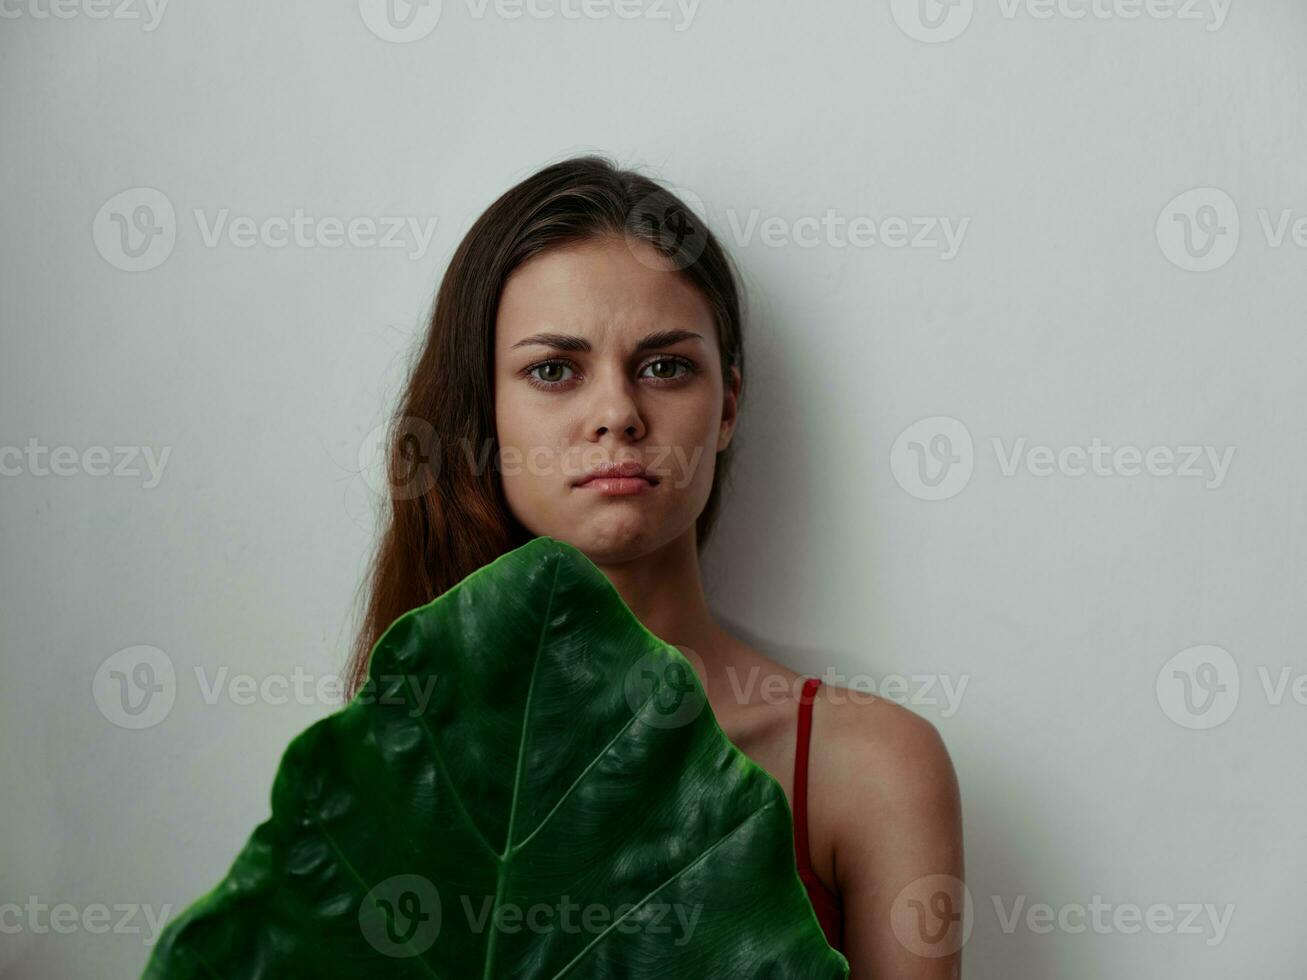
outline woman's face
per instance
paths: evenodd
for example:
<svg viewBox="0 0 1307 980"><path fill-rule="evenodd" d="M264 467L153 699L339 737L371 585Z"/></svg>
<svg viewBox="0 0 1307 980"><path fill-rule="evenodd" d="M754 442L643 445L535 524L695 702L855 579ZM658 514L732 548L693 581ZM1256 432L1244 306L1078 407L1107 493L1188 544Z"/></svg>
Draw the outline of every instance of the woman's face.
<svg viewBox="0 0 1307 980"><path fill-rule="evenodd" d="M503 289L495 327L494 397L502 479L509 509L530 532L567 541L597 563L635 560L692 530L712 488L717 453L727 447L733 431L740 373L733 369L731 390L725 390L714 321L706 302L696 288L644 243L607 238L544 252L515 269ZM577 484L599 464L639 462L657 483L634 494L605 493L601 483Z"/></svg>

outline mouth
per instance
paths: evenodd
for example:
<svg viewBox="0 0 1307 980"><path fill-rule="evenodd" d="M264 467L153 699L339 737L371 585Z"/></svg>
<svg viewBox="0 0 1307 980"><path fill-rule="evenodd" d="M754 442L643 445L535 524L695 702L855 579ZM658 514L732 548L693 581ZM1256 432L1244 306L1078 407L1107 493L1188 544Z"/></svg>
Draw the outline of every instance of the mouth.
<svg viewBox="0 0 1307 980"><path fill-rule="evenodd" d="M659 482L658 478L646 472L643 466L637 462L630 462L619 464L603 464L573 483L575 487L613 495L627 495L645 492L657 486Z"/></svg>
<svg viewBox="0 0 1307 980"><path fill-rule="evenodd" d="M648 492L656 487L657 483L643 477L594 477L576 485L577 489L594 491L606 495L626 496Z"/></svg>

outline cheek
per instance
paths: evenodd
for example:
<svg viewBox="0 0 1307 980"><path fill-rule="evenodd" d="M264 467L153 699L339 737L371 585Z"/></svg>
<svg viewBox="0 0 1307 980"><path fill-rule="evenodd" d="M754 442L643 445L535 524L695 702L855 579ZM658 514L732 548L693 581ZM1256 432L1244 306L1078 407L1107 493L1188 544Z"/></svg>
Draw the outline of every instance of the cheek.
<svg viewBox="0 0 1307 980"><path fill-rule="evenodd" d="M706 398L703 404L690 407L674 419L670 419L665 446L660 446L661 459L660 468L671 470L676 486L683 491L695 489L698 496L706 496L712 485L719 429L718 413L714 413L712 402Z"/></svg>
<svg viewBox="0 0 1307 980"><path fill-rule="evenodd" d="M501 446L511 446L526 452L545 420L539 410L532 410L529 397L525 396L517 385L502 383L496 395L496 430Z"/></svg>
<svg viewBox="0 0 1307 980"><path fill-rule="evenodd" d="M533 486L559 482L563 460L558 458L558 447L564 444L568 421L560 411L542 411L538 401L511 392L496 397L496 429L500 458L500 473L506 493L531 494Z"/></svg>

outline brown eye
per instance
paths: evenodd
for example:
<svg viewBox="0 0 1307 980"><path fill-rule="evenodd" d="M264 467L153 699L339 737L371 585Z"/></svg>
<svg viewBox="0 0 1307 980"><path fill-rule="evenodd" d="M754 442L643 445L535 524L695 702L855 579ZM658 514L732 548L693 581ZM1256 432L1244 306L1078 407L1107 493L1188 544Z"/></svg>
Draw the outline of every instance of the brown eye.
<svg viewBox="0 0 1307 980"><path fill-rule="evenodd" d="M655 372L651 379L662 383L679 381L696 371L695 367L689 360L679 357L662 357L648 363L645 367L646 371L651 369ZM676 373L678 369L683 369L680 374Z"/></svg>
<svg viewBox="0 0 1307 980"><path fill-rule="evenodd" d="M673 373L679 365L668 359L652 362L651 367L655 367L655 376L666 379L677 376ZM666 373L660 373L657 369L660 365Z"/></svg>
<svg viewBox="0 0 1307 980"><path fill-rule="evenodd" d="M533 386L542 390L552 390L561 388L567 378L560 373L572 368L565 360L555 359L536 363L530 366L523 372L528 383ZM550 372L548 376L543 376L538 372Z"/></svg>

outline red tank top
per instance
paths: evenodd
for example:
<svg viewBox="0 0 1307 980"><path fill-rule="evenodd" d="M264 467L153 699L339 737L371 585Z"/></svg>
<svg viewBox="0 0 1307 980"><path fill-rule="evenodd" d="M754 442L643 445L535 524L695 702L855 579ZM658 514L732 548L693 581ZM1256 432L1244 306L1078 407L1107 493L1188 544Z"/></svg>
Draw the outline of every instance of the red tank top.
<svg viewBox="0 0 1307 980"><path fill-rule="evenodd" d="M793 815L795 850L799 876L805 887L812 905L830 946L842 952L843 926L842 908L839 898L830 892L813 871L810 862L807 821L807 777L813 694L821 682L820 678L810 677L805 679L800 698L793 790Z"/></svg>

